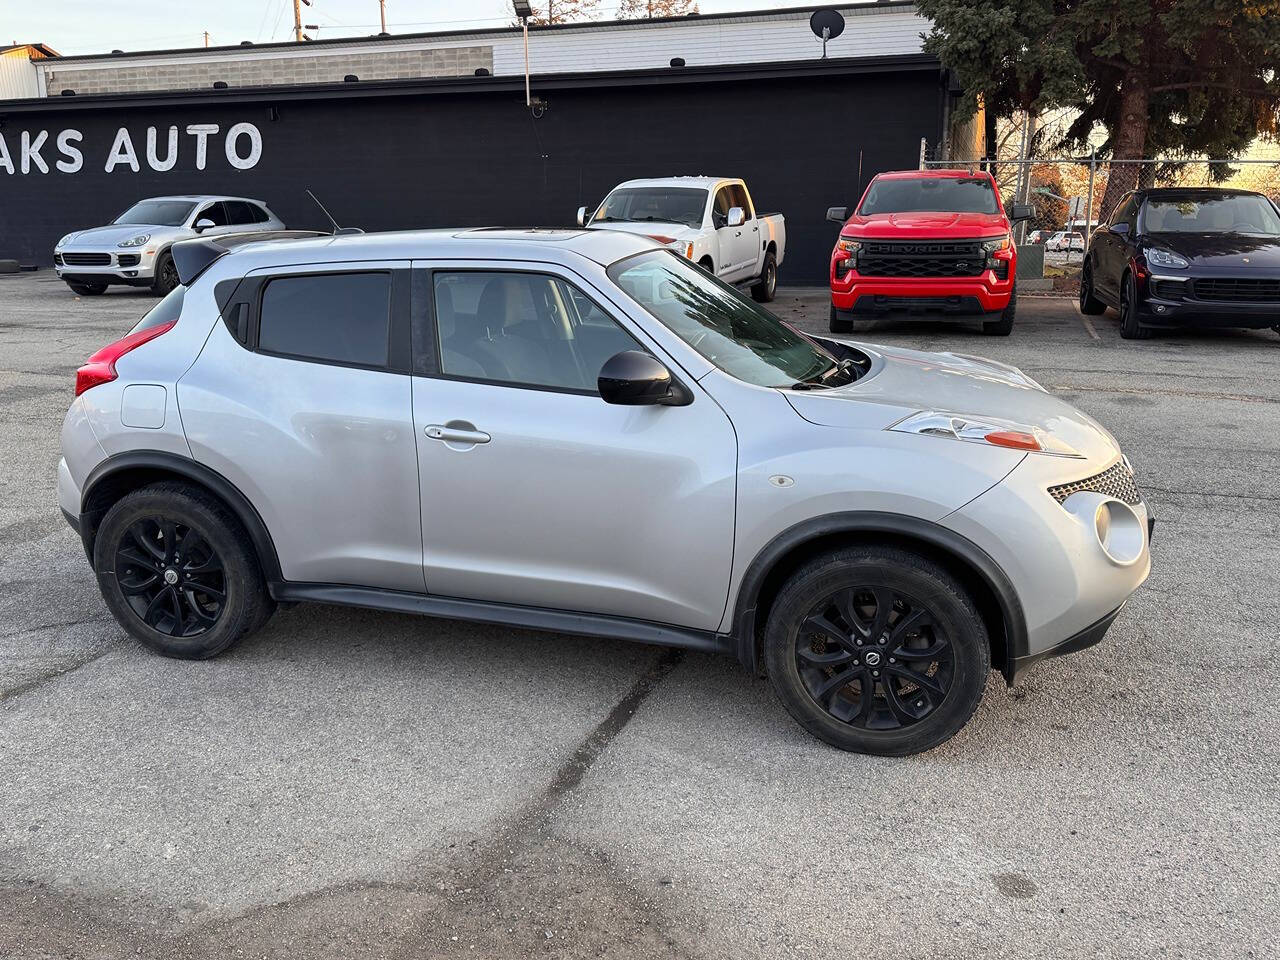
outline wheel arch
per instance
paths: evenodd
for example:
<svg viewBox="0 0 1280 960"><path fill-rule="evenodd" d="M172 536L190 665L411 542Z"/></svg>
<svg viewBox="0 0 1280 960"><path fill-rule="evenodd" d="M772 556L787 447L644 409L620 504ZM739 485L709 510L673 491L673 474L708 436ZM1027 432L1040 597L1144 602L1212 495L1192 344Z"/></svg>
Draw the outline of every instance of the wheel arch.
<svg viewBox="0 0 1280 960"><path fill-rule="evenodd" d="M779 534L756 555L744 574L735 603L732 627L737 658L753 673L761 672L764 628L774 599L793 571L812 557L854 544L894 546L912 550L942 565L969 591L987 627L993 663L1011 683L1014 660L1027 649L1027 632L1025 616L1013 584L993 558L972 541L938 524L908 516L876 512L849 512L809 519Z"/></svg>
<svg viewBox="0 0 1280 960"><path fill-rule="evenodd" d="M95 537L103 516L120 499L132 491L157 482L180 481L200 488L220 501L237 519L248 534L263 573L268 583L280 581L282 577L278 555L270 534L257 510L243 493L219 473L189 458L160 451L132 451L109 457L97 466L86 479L81 499L80 534L91 565Z"/></svg>

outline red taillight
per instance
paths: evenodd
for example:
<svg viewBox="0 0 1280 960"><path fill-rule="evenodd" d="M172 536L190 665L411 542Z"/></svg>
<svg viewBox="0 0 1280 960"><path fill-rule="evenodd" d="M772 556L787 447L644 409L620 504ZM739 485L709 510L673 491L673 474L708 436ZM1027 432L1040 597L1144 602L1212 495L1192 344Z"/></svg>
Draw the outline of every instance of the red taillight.
<svg viewBox="0 0 1280 960"><path fill-rule="evenodd" d="M77 371L75 389L75 393L77 397L92 387L113 381L118 375L115 366L116 360L139 346L162 335L173 327L177 321L170 322L134 332L117 341L102 348L91 356Z"/></svg>

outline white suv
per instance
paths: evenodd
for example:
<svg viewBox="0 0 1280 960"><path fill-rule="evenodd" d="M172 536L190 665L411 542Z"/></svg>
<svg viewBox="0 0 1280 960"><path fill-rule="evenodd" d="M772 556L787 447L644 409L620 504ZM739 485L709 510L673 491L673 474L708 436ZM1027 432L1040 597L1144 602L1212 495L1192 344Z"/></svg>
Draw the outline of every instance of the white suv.
<svg viewBox="0 0 1280 960"><path fill-rule="evenodd" d="M644 238L616 232L466 230L252 242L228 252L214 241L188 241L173 248L183 285L81 369L64 429L58 489L63 512L82 537L107 604L126 630L157 652L184 658L212 657L262 625L279 601L337 603L720 651L769 676L786 708L814 735L843 748L898 755L929 748L955 733L975 710L992 666L1011 680L1034 661L1096 643L1149 571L1149 515L1113 436L1013 367L977 358L841 342L802 334L686 259Z"/></svg>

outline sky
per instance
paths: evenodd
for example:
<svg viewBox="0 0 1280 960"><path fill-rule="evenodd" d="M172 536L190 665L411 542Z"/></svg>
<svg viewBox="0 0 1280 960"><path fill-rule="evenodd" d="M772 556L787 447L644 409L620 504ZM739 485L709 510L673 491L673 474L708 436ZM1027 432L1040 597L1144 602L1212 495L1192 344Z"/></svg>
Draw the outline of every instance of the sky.
<svg viewBox="0 0 1280 960"><path fill-rule="evenodd" d="M0 0L0 43L44 42L64 55L197 46L202 46L206 29L212 45L233 45L245 40L256 42L283 41L292 38L294 0L42 0ZM504 26L513 20L511 0L385 0L389 32L418 32ZM373 34L379 30L379 0L311 0L311 7L303 6L303 23L319 25L319 31L307 31L320 39ZM701 13L814 5L818 0L698 0ZM618 0L598 0L599 18L612 19Z"/></svg>

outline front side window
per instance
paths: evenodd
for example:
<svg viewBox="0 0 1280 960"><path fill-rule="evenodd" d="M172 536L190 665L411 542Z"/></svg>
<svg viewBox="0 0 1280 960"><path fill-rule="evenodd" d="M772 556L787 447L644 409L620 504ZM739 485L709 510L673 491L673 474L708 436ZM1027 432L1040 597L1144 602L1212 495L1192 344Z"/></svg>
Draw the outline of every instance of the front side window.
<svg viewBox="0 0 1280 960"><path fill-rule="evenodd" d="M210 205L198 213L196 219L196 224L206 220L211 221L213 225L217 227L231 225L223 203L217 202Z"/></svg>
<svg viewBox="0 0 1280 960"><path fill-rule="evenodd" d="M716 194L713 209L713 225L718 229L726 227L728 218L728 213L733 204L729 187L721 187Z"/></svg>
<svg viewBox="0 0 1280 960"><path fill-rule="evenodd" d="M1148 198L1144 211L1144 230L1148 233L1250 234L1280 236L1280 215L1265 197L1252 194L1240 194L1208 195L1195 195Z"/></svg>
<svg viewBox="0 0 1280 960"><path fill-rule="evenodd" d="M750 202L745 187L740 184L735 184L728 188L730 192L731 206L738 206L743 210L744 220L751 220L753 216Z"/></svg>
<svg viewBox="0 0 1280 960"><path fill-rule="evenodd" d="M889 178L874 180L857 211L861 215L919 212L942 212L996 214L999 210L992 182L987 177L958 176L948 177Z"/></svg>
<svg viewBox="0 0 1280 960"><path fill-rule="evenodd" d="M113 221L116 224L132 224L162 226L180 226L185 224L195 205L189 201L145 200L132 206Z"/></svg>
<svg viewBox="0 0 1280 960"><path fill-rule="evenodd" d="M668 251L655 251L617 261L607 271L616 284L653 316L714 365L738 379L761 386L774 387L791 386L798 383L824 383L842 368L832 355L818 345L698 267Z"/></svg>
<svg viewBox="0 0 1280 960"><path fill-rule="evenodd" d="M603 201L590 223L627 222L661 222L681 224L696 227L701 226L706 200L706 190L694 188L636 187L615 190Z"/></svg>
<svg viewBox="0 0 1280 960"><path fill-rule="evenodd" d="M598 374L606 361L620 351L642 349L635 339L579 289L558 277L542 274L493 271L435 272L434 296L441 369L445 375L517 386L532 386L576 392L596 392Z"/></svg>
<svg viewBox="0 0 1280 960"><path fill-rule="evenodd" d="M385 367L388 362L391 292L391 278L389 272L301 275L275 278L267 284L262 297L259 319L258 349L297 358L362 366Z"/></svg>

